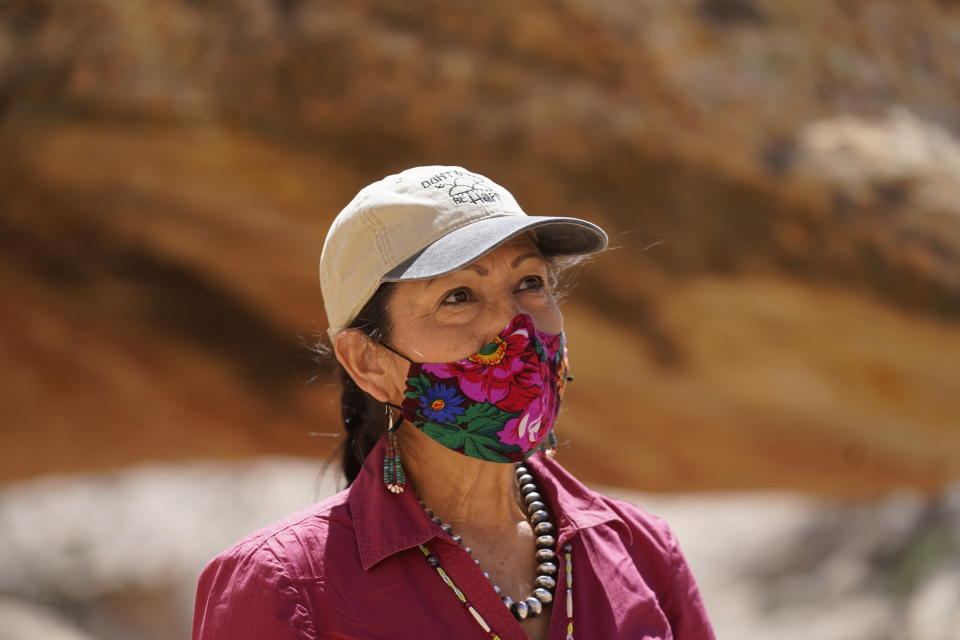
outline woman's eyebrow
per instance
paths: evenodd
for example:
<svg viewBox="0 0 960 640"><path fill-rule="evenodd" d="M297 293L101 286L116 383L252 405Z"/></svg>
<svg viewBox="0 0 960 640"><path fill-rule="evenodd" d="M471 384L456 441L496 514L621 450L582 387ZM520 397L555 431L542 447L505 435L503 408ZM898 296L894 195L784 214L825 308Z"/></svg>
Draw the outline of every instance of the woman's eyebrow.
<svg viewBox="0 0 960 640"><path fill-rule="evenodd" d="M532 258L536 258L544 262L543 256L536 252L528 252L517 257L510 263L510 268L515 268L525 260ZM482 266L474 264L470 264L446 275L451 275L458 271L467 270L471 270L477 273L481 276L485 276L489 273L488 269ZM426 281L425 288L430 288L438 279L446 276L437 276Z"/></svg>

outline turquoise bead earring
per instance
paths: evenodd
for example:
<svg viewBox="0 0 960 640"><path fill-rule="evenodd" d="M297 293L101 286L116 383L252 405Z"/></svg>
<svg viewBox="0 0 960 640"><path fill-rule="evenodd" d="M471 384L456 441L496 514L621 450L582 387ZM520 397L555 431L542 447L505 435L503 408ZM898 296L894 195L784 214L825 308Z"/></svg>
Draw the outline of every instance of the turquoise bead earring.
<svg viewBox="0 0 960 640"><path fill-rule="evenodd" d="M555 432L555 427L549 431L546 439L539 445L538 450L544 453L551 458L555 456L558 442Z"/></svg>
<svg viewBox="0 0 960 640"><path fill-rule="evenodd" d="M402 422L402 418L395 423L389 406L385 404L385 411L387 418L387 449L383 465L383 472L384 484L387 490L394 494L399 494L403 492L406 484L405 476L401 460L398 439L396 432Z"/></svg>

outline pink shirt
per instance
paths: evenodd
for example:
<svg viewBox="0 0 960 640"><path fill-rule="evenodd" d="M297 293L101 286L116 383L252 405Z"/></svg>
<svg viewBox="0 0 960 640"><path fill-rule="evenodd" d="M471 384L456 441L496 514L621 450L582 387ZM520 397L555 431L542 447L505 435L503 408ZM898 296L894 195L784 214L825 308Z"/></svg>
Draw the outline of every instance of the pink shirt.
<svg viewBox="0 0 960 640"><path fill-rule="evenodd" d="M386 444L382 438L368 457L359 476L349 488L282 521L251 534L212 560L199 577L192 640L331 640L364 639L419 640L435 638L484 639L486 635L416 547L423 542L502 640L528 640L526 635L467 553L425 515L411 487L397 496L384 489L380 473ZM575 637L582 640L626 638L633 640L715 640L699 591L673 534L664 521L627 502L608 498L584 486L554 460L538 452L524 463L534 476L557 526L557 547L572 542ZM566 615L562 594L557 603L545 608L543 615L550 615L549 640L564 640ZM563 570L558 574L557 595L566 593Z"/></svg>

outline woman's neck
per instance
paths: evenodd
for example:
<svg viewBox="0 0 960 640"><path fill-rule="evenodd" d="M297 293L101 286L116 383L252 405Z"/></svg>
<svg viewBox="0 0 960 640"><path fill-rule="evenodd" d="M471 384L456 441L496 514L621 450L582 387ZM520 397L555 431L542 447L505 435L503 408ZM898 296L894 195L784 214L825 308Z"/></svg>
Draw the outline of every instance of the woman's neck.
<svg viewBox="0 0 960 640"><path fill-rule="evenodd" d="M418 429L408 424L398 431L400 442L402 463L407 478L424 504L445 522L455 527L466 525L473 528L492 529L515 526L526 519L520 504L513 465L481 461L451 450L435 442Z"/></svg>

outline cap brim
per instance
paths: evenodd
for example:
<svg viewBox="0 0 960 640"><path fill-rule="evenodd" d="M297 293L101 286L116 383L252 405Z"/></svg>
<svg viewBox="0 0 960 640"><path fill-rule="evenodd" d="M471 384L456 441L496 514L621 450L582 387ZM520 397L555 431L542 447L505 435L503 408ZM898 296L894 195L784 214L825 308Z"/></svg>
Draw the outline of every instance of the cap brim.
<svg viewBox="0 0 960 640"><path fill-rule="evenodd" d="M483 219L449 233L394 268L381 278L382 281L414 280L435 277L449 273L461 268L514 237L530 229L537 228L537 245L545 256L593 254L606 248L608 240L604 231L596 225L578 218L510 215Z"/></svg>

